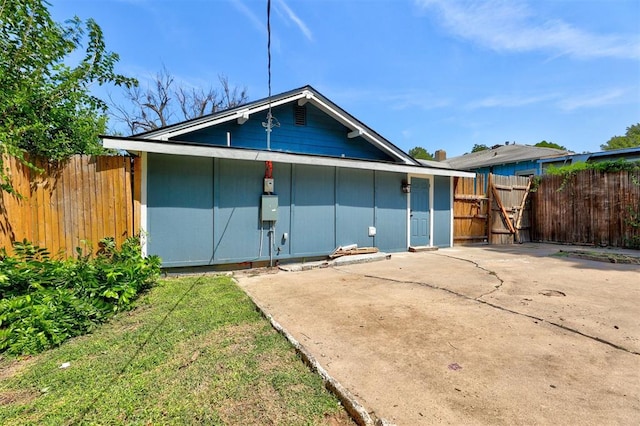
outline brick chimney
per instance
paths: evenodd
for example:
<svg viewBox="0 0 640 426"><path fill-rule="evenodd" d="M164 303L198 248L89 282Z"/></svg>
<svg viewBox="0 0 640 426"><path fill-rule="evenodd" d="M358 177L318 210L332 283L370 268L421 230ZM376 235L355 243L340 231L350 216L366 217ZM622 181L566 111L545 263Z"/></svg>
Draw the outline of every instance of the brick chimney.
<svg viewBox="0 0 640 426"><path fill-rule="evenodd" d="M442 161L446 160L446 152L447 151L439 149L441 150L436 150L434 154L436 162L437 161Z"/></svg>

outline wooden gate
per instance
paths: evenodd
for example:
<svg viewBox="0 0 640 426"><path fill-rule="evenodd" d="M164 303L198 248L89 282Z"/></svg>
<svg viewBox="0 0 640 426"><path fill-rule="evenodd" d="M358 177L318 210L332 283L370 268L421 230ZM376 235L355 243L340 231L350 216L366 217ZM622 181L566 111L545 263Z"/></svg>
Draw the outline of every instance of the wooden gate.
<svg viewBox="0 0 640 426"><path fill-rule="evenodd" d="M531 241L530 214L529 191L531 187L531 181L530 177L513 176L489 175L488 194L490 209L488 213L488 240L490 244L511 244L515 242L520 243Z"/></svg>
<svg viewBox="0 0 640 426"><path fill-rule="evenodd" d="M486 242L490 244L510 244L531 241L531 229L529 193L531 182L530 178L518 176L503 176L489 174L485 182L485 175L479 174L474 178L454 178L454 244Z"/></svg>
<svg viewBox="0 0 640 426"><path fill-rule="evenodd" d="M485 192L486 183L485 180L485 175L477 174L475 178L466 178L454 177L454 244L463 244L483 242L487 242L487 213L488 199Z"/></svg>

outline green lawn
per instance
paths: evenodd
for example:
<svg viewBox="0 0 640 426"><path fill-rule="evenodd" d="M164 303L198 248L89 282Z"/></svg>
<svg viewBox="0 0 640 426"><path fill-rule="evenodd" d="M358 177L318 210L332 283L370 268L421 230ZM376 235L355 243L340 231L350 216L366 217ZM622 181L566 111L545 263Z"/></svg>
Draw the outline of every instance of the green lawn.
<svg viewBox="0 0 640 426"><path fill-rule="evenodd" d="M350 420L337 400L324 389L321 379L308 370L285 339L273 330L244 293L227 277L205 276L161 280L159 285L140 298L135 310L118 314L112 321L96 330L93 334L74 339L55 349L34 357L19 360L7 358L0 360L0 425L54 424L216 424L249 425L278 424L287 425L350 424ZM69 368L59 368L64 363L70 363Z"/></svg>

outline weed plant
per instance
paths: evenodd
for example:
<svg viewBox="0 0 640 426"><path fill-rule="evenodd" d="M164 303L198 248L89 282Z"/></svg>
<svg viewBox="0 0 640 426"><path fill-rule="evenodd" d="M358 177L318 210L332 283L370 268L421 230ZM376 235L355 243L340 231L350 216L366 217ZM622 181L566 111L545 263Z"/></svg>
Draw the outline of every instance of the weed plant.
<svg viewBox="0 0 640 426"><path fill-rule="evenodd" d="M5 352L12 355L34 354L59 345L69 338L87 333L118 311L129 309L138 294L153 285L160 273L160 260L157 256L142 257L139 237L128 238L119 249L111 238L101 240L101 248L96 258L82 252L81 248L76 249L77 258L64 260L52 258L48 250L26 241L13 243L14 255L10 257L4 248L0 250L0 353Z"/></svg>

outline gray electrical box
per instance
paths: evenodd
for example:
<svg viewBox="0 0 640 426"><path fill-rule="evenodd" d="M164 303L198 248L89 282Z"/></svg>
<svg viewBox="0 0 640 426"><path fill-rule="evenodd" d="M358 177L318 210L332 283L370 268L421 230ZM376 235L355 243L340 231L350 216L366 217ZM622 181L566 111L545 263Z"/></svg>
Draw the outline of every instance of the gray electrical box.
<svg viewBox="0 0 640 426"><path fill-rule="evenodd" d="M266 193L273 193L274 191L274 179L272 178L265 178L264 181L264 190L262 190Z"/></svg>
<svg viewBox="0 0 640 426"><path fill-rule="evenodd" d="M278 195L262 195L261 204L261 221L277 221L278 215Z"/></svg>

